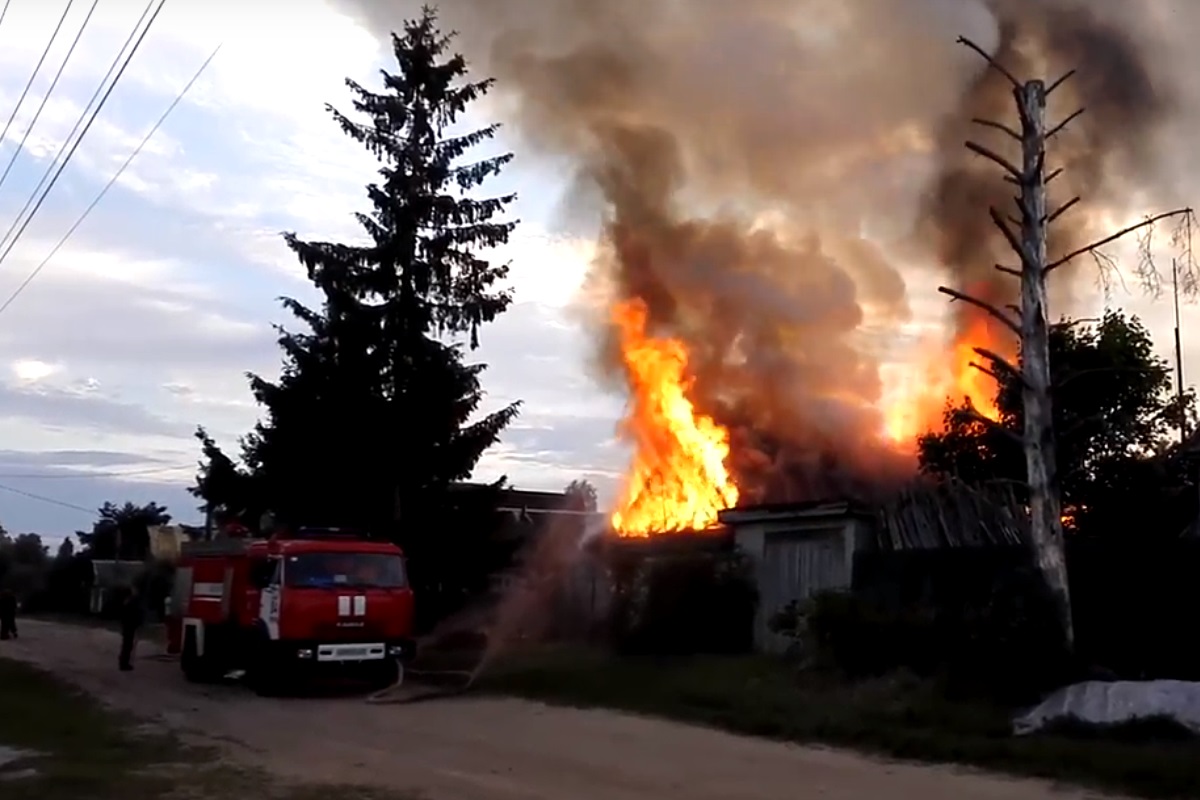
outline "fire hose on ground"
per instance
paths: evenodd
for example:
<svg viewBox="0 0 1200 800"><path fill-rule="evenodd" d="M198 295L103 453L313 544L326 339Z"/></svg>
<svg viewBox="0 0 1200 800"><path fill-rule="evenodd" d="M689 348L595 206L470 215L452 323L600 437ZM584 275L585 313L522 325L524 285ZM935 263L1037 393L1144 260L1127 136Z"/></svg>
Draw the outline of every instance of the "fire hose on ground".
<svg viewBox="0 0 1200 800"><path fill-rule="evenodd" d="M480 664L471 670L461 669L406 669L403 663L399 661L397 677L389 686L371 693L364 698L368 704L409 704L459 695L469 691L480 673ZM178 656L162 653L140 656L145 660L164 662L178 662ZM245 674L243 670L235 670L223 676L226 680L241 680ZM449 678L460 679L455 685L447 686L442 683ZM425 685L418 688L412 685L411 680Z"/></svg>
<svg viewBox="0 0 1200 800"><path fill-rule="evenodd" d="M398 664L398 677L390 686L372 693L365 698L366 702L372 704L408 704L458 695L467 692L474 683L479 670L420 670L406 669L402 664ZM406 681L409 677L427 683L422 689L411 690L406 694L399 693L406 688ZM436 685L431 681L454 677L463 678L463 684L450 687Z"/></svg>

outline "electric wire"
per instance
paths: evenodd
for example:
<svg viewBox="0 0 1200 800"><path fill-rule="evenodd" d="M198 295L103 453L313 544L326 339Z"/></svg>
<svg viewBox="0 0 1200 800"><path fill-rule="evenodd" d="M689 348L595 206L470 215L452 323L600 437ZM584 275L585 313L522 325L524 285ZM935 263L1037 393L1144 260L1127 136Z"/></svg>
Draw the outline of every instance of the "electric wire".
<svg viewBox="0 0 1200 800"><path fill-rule="evenodd" d="M97 512L93 509L88 509L78 505L22 490L6 485L0 484L0 490L25 497L42 502L82 512L94 517Z"/></svg>
<svg viewBox="0 0 1200 800"><path fill-rule="evenodd" d="M31 221L36 215L42 204L54 186L93 124L117 85L165 4L166 0L160 0L153 14L139 35L133 46L107 90L100 100L89 119L36 203L5 249L0 255L0 267L18 242Z"/></svg>
<svg viewBox="0 0 1200 800"><path fill-rule="evenodd" d="M135 39L143 22L151 11L156 0L150 0L105 74L93 95L65 139L36 186L4 235L0 240L0 248L4 247L21 223L22 219L38 197L44 186L55 172L60 160L82 125L83 125L93 107L104 92L109 79L121 64L127 50ZM75 141L76 148L82 138L82 134ZM33 217L31 213L25 224Z"/></svg>
<svg viewBox="0 0 1200 800"><path fill-rule="evenodd" d="M10 128L26 98L52 47L67 18L75 0L69 0L53 32L26 85L13 109L11 114L0 135L0 143L5 139Z"/></svg>
<svg viewBox="0 0 1200 800"><path fill-rule="evenodd" d="M1 26L5 18L11 2L11 0L5 0L3 7L0 11L0 24Z"/></svg>
<svg viewBox="0 0 1200 800"><path fill-rule="evenodd" d="M70 60L98 5L99 0L93 0L85 18L34 115L2 174L0 174L0 187L2 187L18 157L24 150L27 141L41 115L57 86Z"/></svg>
<svg viewBox="0 0 1200 800"><path fill-rule="evenodd" d="M0 316L12 304L53 258L86 219L158 130L215 58L222 46L218 45L200 67L113 176L70 228L47 255L14 290L0 306ZM1 265L8 251L0 255Z"/></svg>
<svg viewBox="0 0 1200 800"><path fill-rule="evenodd" d="M192 470L198 468L195 463L122 471L92 471L84 472L47 474L43 473L27 473L23 474L9 473L0 473L0 480L12 480L17 479L32 480L66 479L70 480L91 479L118 479L126 477L163 474L185 470Z"/></svg>

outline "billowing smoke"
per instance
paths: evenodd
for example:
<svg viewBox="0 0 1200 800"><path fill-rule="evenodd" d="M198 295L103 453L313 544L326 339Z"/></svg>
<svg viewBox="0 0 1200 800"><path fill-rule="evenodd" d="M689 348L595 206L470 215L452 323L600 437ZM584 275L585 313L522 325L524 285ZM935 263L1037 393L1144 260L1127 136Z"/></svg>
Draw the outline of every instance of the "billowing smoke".
<svg viewBox="0 0 1200 800"><path fill-rule="evenodd" d="M1127 4L1073 0L987 0L998 31L992 57L1019 80L1043 76L1049 84L1074 69L1076 74L1052 93L1046 123L1050 129L1080 108L1085 113L1051 140L1048 170L1064 169L1051 183L1051 209L1081 195L1088 205L1065 215L1051 227L1050 255L1063 254L1098 238L1095 211L1120 212L1130 210L1139 192L1154 184L1160 132L1179 104L1170 73L1158 67L1144 52L1155 45L1150 36L1136 34L1137 21L1129 12L1145 17L1146 8L1134 10ZM998 120L1019 131L1009 79L995 70L983 70L967 85L960 108L940 125L937 135L940 170L923 206L922 230L936 246L937 261L950 269L958 288L1002 306L1016 301L1015 281L996 270L995 264L1020 265L985 211L994 206L1007 217L1015 216L1014 187L1004 181L998 166L962 148L965 139L972 139L1020 166L1019 146L1008 134L980 126L974 120ZM978 322L978 312L963 309L959 317L960 328Z"/></svg>
<svg viewBox="0 0 1200 800"><path fill-rule="evenodd" d="M1057 228L1057 249L1083 238L1100 211L1167 200L1156 187L1155 136L1176 105L1166 56L1150 37L1164 4L1095 0L839 0L442 0L442 17L480 73L497 76L507 120L523 141L523 152L570 164L575 178L565 204L576 213L598 210L605 224L592 289L612 301L636 296L647 302L654 331L683 339L689 348L697 402L734 432L733 450L744 500L787 499L860 489L899 469L879 442L880 363L913 315L909 292L932 297L934 284L906 285L914 267L940 267L947 283L1012 303L1016 287L992 265L1013 262L985 212L989 204L1012 213L1012 190L995 167L962 149L968 136L1012 158L1015 144L968 121L981 116L1015 124L1009 85L954 39L968 35L1021 77L1055 76L1073 67L1079 75L1052 97L1052 121L1084 104L1088 111L1055 144L1053 165L1067 168L1053 188L1060 200L1082 193L1088 204ZM409 2L340 1L383 33L416 11ZM608 376L621 376L611 352L601 353L600 367Z"/></svg>

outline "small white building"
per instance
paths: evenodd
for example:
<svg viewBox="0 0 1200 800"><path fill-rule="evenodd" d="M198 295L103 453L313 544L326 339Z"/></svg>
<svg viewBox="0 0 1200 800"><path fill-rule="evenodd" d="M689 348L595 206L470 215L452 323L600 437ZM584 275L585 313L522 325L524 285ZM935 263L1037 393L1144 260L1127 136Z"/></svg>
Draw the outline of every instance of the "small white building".
<svg viewBox="0 0 1200 800"><path fill-rule="evenodd" d="M114 592L129 588L145 570L145 562L137 561L92 560L93 578L89 600L89 609L92 614L101 614L111 600Z"/></svg>
<svg viewBox="0 0 1200 800"><path fill-rule="evenodd" d="M754 563L759 594L754 636L755 645L759 650L780 651L788 645L786 638L769 632L768 621L772 615L794 601L801 601L824 590L850 589L852 583L855 555L859 550L871 547L875 536L875 514L869 507L847 501L832 501L767 505L729 509L720 513L718 520L732 530L736 544Z"/></svg>

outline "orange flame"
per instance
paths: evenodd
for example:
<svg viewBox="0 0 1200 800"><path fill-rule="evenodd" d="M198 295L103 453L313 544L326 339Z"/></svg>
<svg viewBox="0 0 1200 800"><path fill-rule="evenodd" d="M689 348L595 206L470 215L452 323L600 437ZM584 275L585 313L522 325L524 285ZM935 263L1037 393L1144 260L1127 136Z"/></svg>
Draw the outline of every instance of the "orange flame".
<svg viewBox="0 0 1200 800"><path fill-rule="evenodd" d="M634 460L621 496L610 520L613 530L623 536L646 537L659 532L700 529L716 525L718 512L736 504L739 494L725 463L730 451L728 431L711 418L697 412L688 396L693 384L687 374L688 355L685 345L677 339L651 337L646 332L647 308L639 299L617 303L611 314L618 331L620 348L630 387L629 407L621 430L635 445Z"/></svg>
<svg viewBox="0 0 1200 800"><path fill-rule="evenodd" d="M648 537L657 533L703 529L716 525L718 512L736 504L740 493L725 462L730 453L729 432L712 418L697 412L689 395L694 384L688 374L688 352L682 340L655 337L647 333L648 308L638 298L617 303L611 311L631 396L627 413L621 424L621 432L634 446L633 461L610 523L614 532L624 537ZM939 428L947 399L955 405L967 398L981 415L998 420L994 379L971 365L987 360L974 351L978 346L1011 358L1012 344L996 336L985 319L974 319L959 333L948 354L944 341L929 344L924 355L884 380L889 389L879 406L883 419L880 442L899 452L915 455L920 435Z"/></svg>
<svg viewBox="0 0 1200 800"><path fill-rule="evenodd" d="M1011 358L1012 345L995 337L986 320L973 319L952 345L948 355L940 342L930 345L914 365L908 365L890 379L891 389L881 407L884 418L884 436L894 445L907 450L914 449L918 438L925 433L939 428L947 399L956 406L964 399L968 400L981 415L996 421L1001 415L995 403L996 387L992 377L976 368L973 364L983 364L987 361L975 351L978 346Z"/></svg>

